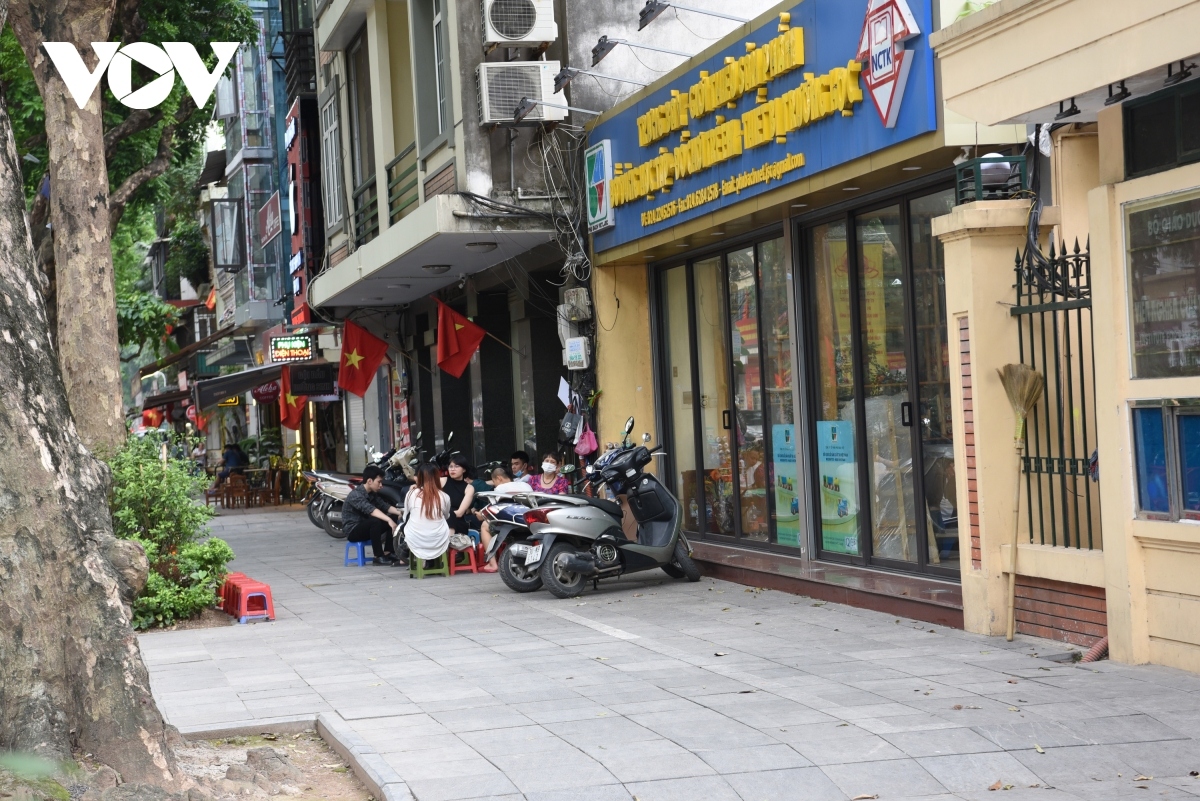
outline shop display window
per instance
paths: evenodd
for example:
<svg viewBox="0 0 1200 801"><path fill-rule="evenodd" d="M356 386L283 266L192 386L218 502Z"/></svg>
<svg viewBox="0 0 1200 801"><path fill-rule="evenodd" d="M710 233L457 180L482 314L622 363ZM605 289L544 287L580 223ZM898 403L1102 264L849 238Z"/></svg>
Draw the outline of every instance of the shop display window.
<svg viewBox="0 0 1200 801"><path fill-rule="evenodd" d="M1131 415L1138 512L1140 517L1159 520L1200 520L1200 399L1136 401Z"/></svg>
<svg viewBox="0 0 1200 801"><path fill-rule="evenodd" d="M1193 191L1126 206L1125 212L1131 330L1131 361L1133 378L1153 378L1200 375L1200 212L1200 192Z"/></svg>

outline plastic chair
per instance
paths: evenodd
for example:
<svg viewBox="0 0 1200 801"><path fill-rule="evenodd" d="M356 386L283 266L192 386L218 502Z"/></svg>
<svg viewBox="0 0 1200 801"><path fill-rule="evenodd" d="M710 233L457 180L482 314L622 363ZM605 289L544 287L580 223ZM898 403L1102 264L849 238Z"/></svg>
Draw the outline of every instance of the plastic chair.
<svg viewBox="0 0 1200 801"><path fill-rule="evenodd" d="M476 546L461 551L457 551L450 549L447 553L448 557L449 573L452 576L460 572L478 573L480 565L477 559L477 555ZM460 557L465 557L465 561L460 561Z"/></svg>
<svg viewBox="0 0 1200 801"><path fill-rule="evenodd" d="M440 562L440 567L427 568L425 565L426 560L419 558L414 554L410 554L409 559L410 578L424 579L426 576L439 575L449 577L450 573L449 563L450 559L445 552L435 559L428 561Z"/></svg>
<svg viewBox="0 0 1200 801"><path fill-rule="evenodd" d="M361 567L367 565L367 558L365 552L366 547L371 546L370 542L364 541L362 542L347 542L345 551L344 566L348 566L354 564ZM351 556L352 549L357 551L356 556Z"/></svg>

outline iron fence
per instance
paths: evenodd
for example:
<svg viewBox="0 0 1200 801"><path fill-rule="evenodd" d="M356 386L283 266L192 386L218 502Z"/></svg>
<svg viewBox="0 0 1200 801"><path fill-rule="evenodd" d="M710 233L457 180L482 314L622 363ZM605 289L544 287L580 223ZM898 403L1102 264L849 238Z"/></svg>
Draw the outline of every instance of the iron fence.
<svg viewBox="0 0 1200 801"><path fill-rule="evenodd" d="M1011 311L1018 324L1020 361L1045 376L1045 394L1027 421L1023 465L1030 541L1040 544L1091 549L1100 547L1099 493L1093 485L1097 477L1095 385L1090 259L1089 247L1081 248L1076 240L1073 251L1057 253L1052 243L1048 258L1033 245L1016 255L1016 303Z"/></svg>

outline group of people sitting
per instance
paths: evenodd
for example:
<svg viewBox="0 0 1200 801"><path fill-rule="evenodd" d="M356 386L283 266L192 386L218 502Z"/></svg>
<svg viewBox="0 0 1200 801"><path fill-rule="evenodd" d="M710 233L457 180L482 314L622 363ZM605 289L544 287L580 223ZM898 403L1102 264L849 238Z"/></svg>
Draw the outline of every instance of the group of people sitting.
<svg viewBox="0 0 1200 801"><path fill-rule="evenodd" d="M392 533L396 524L395 518L405 520L405 542L413 559L436 560L447 552L452 534L468 535L473 530L479 531L482 545L490 546L491 534L481 512L490 502L479 493L521 489L505 485L520 482L538 492L550 494L568 494L571 482L559 472L562 460L556 452L543 453L540 473L531 469L528 452L517 451L509 458L510 468L496 467L487 478L475 477L467 458L457 453L450 456L445 477L434 464L422 464L418 469L414 486L406 492L403 510L391 505L377 494L383 486L383 469L369 464L363 471L363 481L350 492L343 505L342 520L349 542L371 542L375 565L402 565L394 552ZM483 566L482 572L494 573L498 568L494 559Z"/></svg>

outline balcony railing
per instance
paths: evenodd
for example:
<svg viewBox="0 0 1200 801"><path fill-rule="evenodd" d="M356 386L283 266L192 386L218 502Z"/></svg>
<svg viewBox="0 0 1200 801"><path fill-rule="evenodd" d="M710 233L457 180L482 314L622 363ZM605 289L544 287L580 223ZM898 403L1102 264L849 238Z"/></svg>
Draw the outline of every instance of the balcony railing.
<svg viewBox="0 0 1200 801"><path fill-rule="evenodd" d="M287 96L291 99L302 96L316 96L316 54L313 31L309 28L294 31L285 36L285 67Z"/></svg>
<svg viewBox="0 0 1200 801"><path fill-rule="evenodd" d="M356 246L361 246L372 240L378 235L379 228L376 180L373 175L353 192L354 212L354 229Z"/></svg>
<svg viewBox="0 0 1200 801"><path fill-rule="evenodd" d="M419 199L416 146L414 142L405 148L386 168L388 180L388 206L390 223L394 224L416 208Z"/></svg>

